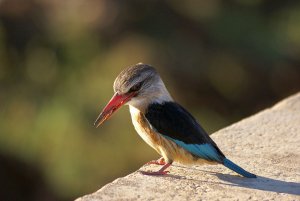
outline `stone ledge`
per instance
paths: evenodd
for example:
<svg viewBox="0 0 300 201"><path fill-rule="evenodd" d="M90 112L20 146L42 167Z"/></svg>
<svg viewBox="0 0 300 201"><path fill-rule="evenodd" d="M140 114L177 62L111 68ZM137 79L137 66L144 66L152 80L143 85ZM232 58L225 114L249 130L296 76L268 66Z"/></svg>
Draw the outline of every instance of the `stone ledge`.
<svg viewBox="0 0 300 201"><path fill-rule="evenodd" d="M220 200L300 200L300 93L297 93L272 107L221 130L211 135L214 140L227 157L247 170L258 175L258 179L249 179L238 176L233 172L221 165L210 165L186 167L178 164L171 166L169 175L161 176L146 176L141 174L137 171L125 177L116 179L115 181L104 186L96 192L77 199L77 201L106 200ZM142 166L140 170L156 170L160 168L155 165Z"/></svg>

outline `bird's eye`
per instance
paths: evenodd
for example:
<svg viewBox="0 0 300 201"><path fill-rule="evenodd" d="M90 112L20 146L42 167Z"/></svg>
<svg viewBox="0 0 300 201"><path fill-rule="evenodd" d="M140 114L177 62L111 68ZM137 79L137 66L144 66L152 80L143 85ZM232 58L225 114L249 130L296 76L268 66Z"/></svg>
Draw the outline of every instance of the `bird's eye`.
<svg viewBox="0 0 300 201"><path fill-rule="evenodd" d="M135 92L139 90L140 90L141 87L143 83L141 82L140 82L136 84L130 88L129 92Z"/></svg>

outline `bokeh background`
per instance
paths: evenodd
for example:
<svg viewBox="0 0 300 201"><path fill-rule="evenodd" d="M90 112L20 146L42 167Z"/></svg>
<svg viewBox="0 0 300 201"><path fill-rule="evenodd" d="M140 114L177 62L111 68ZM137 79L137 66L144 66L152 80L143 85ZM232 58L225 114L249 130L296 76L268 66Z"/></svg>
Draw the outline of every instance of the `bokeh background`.
<svg viewBox="0 0 300 201"><path fill-rule="evenodd" d="M188 0L184 1L92 0L75 0L71 1L49 0L0 0L0 200L69 200L94 191L116 178L132 172L151 159L159 158L157 154L139 138L131 124L128 108L124 107L100 128L94 129L93 123L101 109L113 94L112 87L114 79L123 68L141 62L151 64L157 68L174 98L189 110L209 133L213 132L272 105L281 99L300 90L300 2L285 0L214 0L204 1Z"/></svg>

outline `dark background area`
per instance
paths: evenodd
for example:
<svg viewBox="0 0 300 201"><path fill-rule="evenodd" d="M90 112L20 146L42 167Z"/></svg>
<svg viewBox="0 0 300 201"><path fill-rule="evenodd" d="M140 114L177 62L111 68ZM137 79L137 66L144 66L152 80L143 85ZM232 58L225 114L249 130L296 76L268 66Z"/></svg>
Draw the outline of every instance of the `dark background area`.
<svg viewBox="0 0 300 201"><path fill-rule="evenodd" d="M159 158L157 154L141 140L134 130L126 106L100 128L94 129L93 123L101 109L113 95L112 86L114 79L123 68L141 62L153 65L157 68L175 100L187 108L201 123L206 130L211 133L243 118L255 113L300 90L300 1L258 0L163 1L79 0L68 1L50 0L0 0L0 190L0 197L4 200L68 200L95 191L108 182L132 172L151 159Z"/></svg>

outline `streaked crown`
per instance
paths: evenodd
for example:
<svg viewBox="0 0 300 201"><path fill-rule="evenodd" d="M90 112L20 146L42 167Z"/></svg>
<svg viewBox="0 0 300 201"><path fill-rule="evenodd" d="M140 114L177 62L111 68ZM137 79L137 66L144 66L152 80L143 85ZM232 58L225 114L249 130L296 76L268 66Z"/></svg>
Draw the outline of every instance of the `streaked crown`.
<svg viewBox="0 0 300 201"><path fill-rule="evenodd" d="M147 85L151 84L151 80L152 82L158 74L154 67L151 66L146 64L139 63L135 65L127 68L122 71L117 77L114 82L114 86L113 87L115 92L122 94L129 92L132 90L136 91L146 87Z"/></svg>

